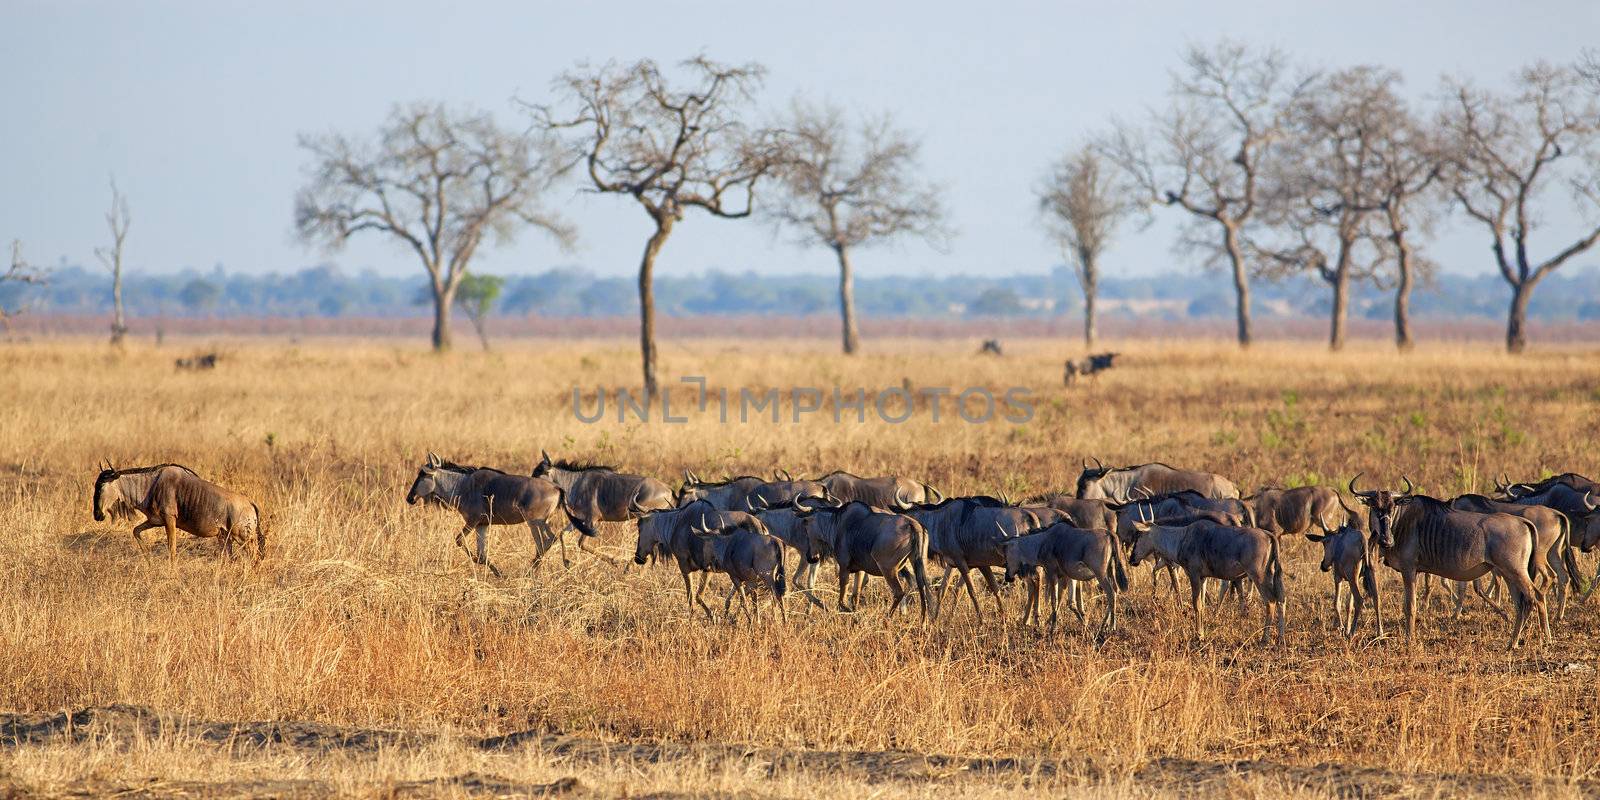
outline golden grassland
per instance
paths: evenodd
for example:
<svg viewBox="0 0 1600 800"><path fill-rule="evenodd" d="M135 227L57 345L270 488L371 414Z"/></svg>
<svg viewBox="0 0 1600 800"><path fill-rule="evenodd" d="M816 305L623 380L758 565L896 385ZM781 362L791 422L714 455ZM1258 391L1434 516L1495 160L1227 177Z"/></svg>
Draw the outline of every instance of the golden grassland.
<svg viewBox="0 0 1600 800"><path fill-rule="evenodd" d="M971 424L924 407L903 425L820 413L743 423L692 410L696 387L672 383L673 412L690 408L686 424L575 420L571 391L637 385L637 352L625 342L507 343L494 352L435 356L412 344L330 340L299 343L229 339L214 372L175 372L184 345L110 352L99 341L53 340L0 346L0 710L41 713L124 702L203 720L304 720L348 726L487 734L529 730L612 741L1064 759L1093 766L1098 777L1021 775L950 788L974 796L1017 788L1147 794L1133 775L1162 759L1361 767L1405 774L1473 773L1558 778L1555 795L1575 794L1599 773L1595 642L1600 603L1572 607L1552 640L1502 654L1507 625L1480 603L1452 622L1438 602L1426 612L1417 647L1337 636L1314 544L1288 541L1289 643L1280 651L1259 646L1260 606L1213 608L1206 642L1193 639L1186 602L1136 571L1119 632L1101 646L1072 625L1053 636L1014 625L977 624L964 598L935 627L921 628L913 614L884 623L881 583L857 616L809 613L791 596L789 623L744 627L690 616L675 568L614 567L578 554L570 570L553 557L533 571L526 527L494 529L490 552L504 579L474 570L452 540L460 519L438 509L405 506L402 497L425 452L525 473L541 450L661 476L820 471L901 472L952 494L1069 491L1085 456L1123 463L1157 460L1226 473L1241 487L1367 479L1396 485L1404 472L1432 495L1491 489L1494 474L1599 473L1600 351L1562 345L1511 358L1486 345L1430 345L1404 356L1371 342L1334 355L1312 344L1261 344L1247 353L1215 342L1119 342L1119 368L1067 390L1060 385L1061 345L1037 340L1009 343L1005 358L979 357L966 342L875 341L856 359L834 354L831 342L670 341L662 345L663 377L705 376L710 388L865 387L1029 387L1035 412L1030 422ZM329 778L342 794L368 791L385 775L488 771L537 782L580 771L557 755L443 751L232 755L179 738L130 745L100 741L0 746L0 773L42 792L77 781L262 773ZM174 461L253 496L266 512L271 540L264 563L219 561L214 542L183 538L176 569L159 549L136 553L125 523L93 522L89 495L100 458L125 466ZM877 785L829 772L751 772L734 764L636 764L624 759L583 767L584 782L602 793L933 794L936 784ZM1213 788L1272 795L1303 788L1249 777ZM603 547L631 556L632 526L605 526ZM1388 572L1384 616L1397 626L1398 584Z"/></svg>

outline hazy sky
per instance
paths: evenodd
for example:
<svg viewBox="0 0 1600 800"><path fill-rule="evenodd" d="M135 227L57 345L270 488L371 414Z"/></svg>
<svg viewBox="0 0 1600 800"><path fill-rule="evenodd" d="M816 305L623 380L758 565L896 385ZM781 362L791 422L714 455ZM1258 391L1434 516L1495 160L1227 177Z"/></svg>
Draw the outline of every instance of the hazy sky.
<svg viewBox="0 0 1600 800"><path fill-rule="evenodd" d="M248 271L290 270L328 257L295 241L291 228L292 201L306 160L294 143L301 131L373 131L394 102L431 98L494 110L504 122L521 124L510 98L544 99L552 76L578 62L651 57L670 62L701 51L723 61L759 60L771 70L761 102L771 112L799 92L864 112L890 112L923 139L927 173L946 187L956 235L946 254L913 243L858 254L858 268L879 273L1038 272L1062 260L1040 229L1031 190L1043 170L1068 144L1119 116L1162 102L1180 48L1224 36L1283 47L1313 66L1378 62L1402 70L1413 94L1427 94L1443 72L1496 81L1534 57L1566 61L1600 40L1600 4L1591 0L1455 1L1010 3L744 2L381 3L103 2L0 0L0 138L0 238L22 238L31 261L88 261L103 239L107 176L114 171L133 208L127 256L134 269L225 266ZM510 273L578 263L604 275L632 273L650 225L628 198L580 194L573 183L554 199L581 231L578 250L565 254L538 233L479 256L478 269ZM826 252L795 249L760 223L692 217L674 231L657 269L680 273L712 268L833 269ZM1128 229L1106 259L1106 269L1153 273L1173 267L1170 223L1144 230ZM1433 253L1453 271L1489 270L1483 235L1459 223L1442 231ZM386 242L367 239L332 257L343 267L415 272L416 261Z"/></svg>

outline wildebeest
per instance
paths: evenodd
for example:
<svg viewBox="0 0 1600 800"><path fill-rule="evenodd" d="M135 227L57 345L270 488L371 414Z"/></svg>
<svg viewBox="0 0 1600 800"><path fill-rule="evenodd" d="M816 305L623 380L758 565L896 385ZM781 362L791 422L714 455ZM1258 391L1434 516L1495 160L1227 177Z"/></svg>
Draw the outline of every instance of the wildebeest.
<svg viewBox="0 0 1600 800"><path fill-rule="evenodd" d="M637 517L636 509L647 511L671 508L674 504L672 492L666 484L652 477L619 473L613 467L552 460L547 452L541 451L541 460L532 473L532 477L548 479L563 491L563 505L571 525L582 534L578 542L578 547L615 564L614 559L588 549L587 539L599 535L594 523L626 521Z"/></svg>
<svg viewBox="0 0 1600 800"><path fill-rule="evenodd" d="M808 560L817 561L823 552L830 552L838 567L840 593L839 604L840 611L854 611L846 602L846 588L851 577L859 573L884 578L892 594L888 614L896 613L907 594L899 576L908 568L920 601L922 618L926 620L928 613L928 583L926 567L928 552L928 534L916 520L901 514L881 511L859 501L850 501L839 507L825 507L803 510L800 517L802 528L811 544Z"/></svg>
<svg viewBox="0 0 1600 800"><path fill-rule="evenodd" d="M1353 520L1331 532L1324 534L1305 534L1308 539L1321 544L1324 554L1318 567L1324 572L1331 572L1333 583L1333 604L1336 626L1346 637L1353 636L1358 629L1365 599L1372 600L1378 637L1384 636L1383 624L1375 572L1369 560L1366 536ZM1346 583L1350 588L1350 612L1347 620L1341 590Z"/></svg>
<svg viewBox="0 0 1600 800"><path fill-rule="evenodd" d="M913 504L936 503L944 499L942 494L930 486L909 478L894 476L864 478L839 469L817 479L839 503L858 501L877 508L888 509L904 509Z"/></svg>
<svg viewBox="0 0 1600 800"><path fill-rule="evenodd" d="M177 530L182 530L203 538L220 537L220 546L231 558L234 538L255 534L257 560L264 557L267 536L259 507L245 495L204 480L190 468L170 463L138 468L116 469L107 462L96 477L91 510L96 521L104 521L108 516L122 520L142 513L144 519L131 530L135 546L142 551L142 532L154 528L165 528L170 562L175 562Z"/></svg>
<svg viewBox="0 0 1600 800"><path fill-rule="evenodd" d="M473 562L487 567L496 576L502 574L487 558L487 532L490 525L527 524L536 552L532 564L535 568L551 546L560 541L563 564L570 563L565 551L564 538L549 525L548 519L562 507L562 489L547 479L510 474L493 468L461 466L443 459L429 451L406 496L407 505L422 502L440 505L458 511L464 523L455 540ZM468 548L462 540L470 530L476 533L476 552Z"/></svg>
<svg viewBox="0 0 1600 800"><path fill-rule="evenodd" d="M751 511L748 499L751 493L766 483L764 479L754 476L729 477L719 481L705 481L691 471L685 471L685 481L675 496L675 505L682 507L696 500L704 500L723 510Z"/></svg>
<svg viewBox="0 0 1600 800"><path fill-rule="evenodd" d="M811 500L822 501L832 505L839 505L838 499L832 496L821 482L784 476L772 481L765 482L751 490L746 497L746 510L754 512L770 508L774 509L792 506L797 501L806 501Z"/></svg>
<svg viewBox="0 0 1600 800"><path fill-rule="evenodd" d="M1216 578L1227 582L1247 578L1253 582L1265 603L1265 624L1262 641L1269 641L1275 619L1278 644L1283 644L1285 634L1284 587L1277 537L1258 528L1222 525L1206 520L1196 521L1180 527L1163 526L1148 519L1136 522L1138 534L1130 564L1134 565L1153 554L1158 554L1185 571L1189 581L1197 636L1204 638L1202 607L1204 578Z"/></svg>
<svg viewBox="0 0 1600 800"><path fill-rule="evenodd" d="M209 370L215 368L219 357L217 353L207 353L188 357L182 357L175 360L176 368L182 370Z"/></svg>
<svg viewBox="0 0 1600 800"><path fill-rule="evenodd" d="M1325 536L1348 522L1348 514L1341 505L1337 490L1324 486L1303 486L1289 489L1263 487L1254 495L1241 499L1250 507L1253 526L1277 535L1303 535L1314 526L1320 529Z"/></svg>
<svg viewBox="0 0 1600 800"><path fill-rule="evenodd" d="M936 595L935 616L942 613L945 591L949 588L952 572L959 575L973 604L976 617L981 621L982 614L970 577L970 571L976 569L983 575L1000 617L1004 619L1004 609L992 569L1005 567L1005 557L1000 545L1006 539L1039 527L1039 519L1026 509L1014 507L997 498L982 496L947 498L936 504L915 504L905 513L917 521L927 532L929 553L946 567Z"/></svg>
<svg viewBox="0 0 1600 800"><path fill-rule="evenodd" d="M1009 582L1043 569L1051 606L1050 629L1054 630L1057 624L1059 589L1063 583L1073 587L1075 581L1096 580L1105 596L1106 606L1099 632L1104 635L1115 631L1117 616L1117 592L1127 590L1129 585L1118 538L1108 531L1086 530L1067 523L1056 523L1021 536L1004 539L1001 546L1005 559L1005 580ZM1038 597L1036 582L1030 581L1029 597L1022 617L1025 624L1031 612L1036 621ZM1073 609L1082 622L1082 611L1074 605Z"/></svg>
<svg viewBox="0 0 1600 800"><path fill-rule="evenodd" d="M1452 499L1449 504L1452 509L1482 513L1505 513L1524 518L1535 526L1535 554L1531 571L1536 579L1544 578L1552 581L1556 607L1555 620L1563 619L1569 582L1576 583L1579 579L1578 567L1570 549L1570 524L1568 518L1557 510L1540 505L1521 504L1494 500L1483 495L1468 494Z"/></svg>
<svg viewBox="0 0 1600 800"><path fill-rule="evenodd" d="M651 555L671 555L680 569L691 614L697 604L712 619L712 612L701 599L710 571L727 572L734 584L725 601L725 615L729 611L734 593L739 591L743 605L743 587L750 581L767 585L779 604L781 614L786 615L782 602L784 592L782 542L768 534L760 520L745 512L721 510L705 500L693 500L681 507L661 510L635 509L638 516L638 534L634 562L644 565ZM700 572L698 587L691 591L690 576Z"/></svg>
<svg viewBox="0 0 1600 800"><path fill-rule="evenodd" d="M1545 603L1531 576L1537 533L1532 523L1520 517L1499 513L1487 514L1454 510L1439 500L1418 494L1407 477L1405 491L1398 493L1382 490L1359 492L1354 487L1359 474L1351 479L1348 490L1369 508L1370 533L1386 565L1400 572L1403 580L1403 620L1407 642L1411 640L1415 619L1416 580L1419 572L1457 581L1470 581L1492 572L1506 584L1516 609L1507 650L1515 649L1530 607L1537 612L1542 629L1549 638L1549 623Z"/></svg>
<svg viewBox="0 0 1600 800"><path fill-rule="evenodd" d="M1556 483L1534 492L1523 494L1510 501L1518 504L1544 506L1560 512L1568 518L1571 524L1571 542L1585 552L1591 552L1600 542L1600 496L1590 490L1580 490L1564 484Z"/></svg>
<svg viewBox="0 0 1600 800"><path fill-rule="evenodd" d="M1103 499L1084 499L1065 493L1049 493L1024 500L1023 508L1029 508L1038 505L1055 509L1065 514L1073 523L1075 527L1094 530L1117 531L1117 511Z"/></svg>
<svg viewBox="0 0 1600 800"><path fill-rule="evenodd" d="M1222 476L1211 473L1178 469L1159 463L1117 468L1107 467L1096 458L1096 467L1089 467L1085 461L1076 485L1078 497L1087 499L1104 498L1117 503L1126 503L1139 497L1141 491L1151 496L1156 496L1190 489L1208 498L1239 498L1239 492L1232 482Z"/></svg>
<svg viewBox="0 0 1600 800"><path fill-rule="evenodd" d="M1542 493L1555 486L1565 486L1575 490L1579 493L1592 492L1600 494L1600 483L1579 474L1569 472L1554 476L1535 482L1511 483L1503 477L1495 483L1497 490L1507 499L1514 499L1529 495Z"/></svg>

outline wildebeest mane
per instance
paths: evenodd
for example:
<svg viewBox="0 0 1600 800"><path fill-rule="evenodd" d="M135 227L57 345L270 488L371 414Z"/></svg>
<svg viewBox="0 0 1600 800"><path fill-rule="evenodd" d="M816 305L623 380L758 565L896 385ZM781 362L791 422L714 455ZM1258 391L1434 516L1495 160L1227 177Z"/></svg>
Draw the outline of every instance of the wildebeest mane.
<svg viewBox="0 0 1600 800"><path fill-rule="evenodd" d="M594 464L586 463L565 459L552 461L552 467L566 471L586 471L601 470L614 472L618 469L613 465Z"/></svg>
<svg viewBox="0 0 1600 800"><path fill-rule="evenodd" d="M508 473L496 468L485 466L472 466L459 464L446 460L441 463L439 468L450 471L459 473L468 474L478 471L488 471L504 475Z"/></svg>
<svg viewBox="0 0 1600 800"><path fill-rule="evenodd" d="M743 480L751 479L767 483L767 480L758 476L750 475L741 475L743 476L727 477L719 481L715 481L697 480L691 484L697 488L711 488L725 486ZM692 485L686 482L685 485Z"/></svg>
<svg viewBox="0 0 1600 800"><path fill-rule="evenodd" d="M148 473L168 467L174 467L185 471L199 478L198 473L191 468L180 464L170 462L150 466L120 469L116 468L109 470L113 478L124 475L141 474ZM102 471L101 475L104 476L107 471Z"/></svg>

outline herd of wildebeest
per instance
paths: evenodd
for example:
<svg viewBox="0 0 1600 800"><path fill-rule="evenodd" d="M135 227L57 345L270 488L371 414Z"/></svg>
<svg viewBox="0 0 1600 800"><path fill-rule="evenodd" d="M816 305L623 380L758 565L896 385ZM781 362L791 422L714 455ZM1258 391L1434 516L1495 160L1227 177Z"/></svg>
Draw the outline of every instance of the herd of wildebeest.
<svg viewBox="0 0 1600 800"><path fill-rule="evenodd" d="M840 470L807 480L780 470L770 479L748 476L706 481L689 471L676 491L657 478L543 457L530 475L456 465L429 452L405 499L448 507L464 519L455 541L476 564L500 574L487 558L489 526L527 524L533 537L534 568L555 543L569 564L563 532L576 529L579 549L609 560L587 546L605 521L637 523L636 564L671 558L681 572L690 608L714 616L701 598L710 572L725 573L731 581L722 612L731 620L734 597L752 625L760 615L760 593L771 594L784 620L789 586L819 608L815 578L825 559L837 565L839 611L855 611L866 576L882 578L890 592L890 616L917 595L924 621L938 619L945 589L963 584L978 618L984 615L971 574L980 574L1002 620L1006 614L995 572L1027 585L1022 624L1041 624L1040 589L1050 596L1052 630L1061 598L1083 624L1086 590L1097 586L1105 606L1096 635L1116 630L1118 593L1129 589L1126 566L1151 562L1153 583L1162 568L1174 593L1179 569L1188 577L1196 634L1203 637L1207 579L1215 579L1219 600L1231 592L1246 604L1253 588L1265 608L1264 640L1283 642L1285 623L1280 537L1305 535L1324 549L1320 569L1331 573L1333 615L1343 635L1354 636L1370 601L1378 637L1384 635L1374 563L1394 568L1403 577L1403 623L1408 642L1415 622L1419 575L1451 581L1459 615L1469 587L1512 623L1508 650L1517 646L1530 610L1548 639L1551 614L1563 618L1569 585L1586 599L1595 582L1582 579L1572 549L1588 552L1600 543L1600 506L1594 481L1571 472L1531 483L1498 482L1497 497L1469 494L1444 501L1418 493L1407 477L1404 490L1358 490L1359 473L1345 487L1365 509L1365 518L1332 487L1265 488L1245 498L1226 477L1154 463L1128 467L1084 466L1073 493L1048 493L1018 503L990 496L945 497L924 482L899 476L861 477ZM165 529L170 559L176 557L177 530L219 539L220 550L232 556L235 537L255 536L258 559L265 553L266 531L257 504L176 464L118 470L107 463L94 484L94 519L143 517L132 533L142 552L144 530ZM799 556L792 579L786 579L786 550ZM1497 599L1503 591L1514 611L1508 618ZM929 564L945 569L941 579L929 581ZM549 522L560 515L569 523L558 532ZM475 551L463 542L469 531L476 534Z"/></svg>

